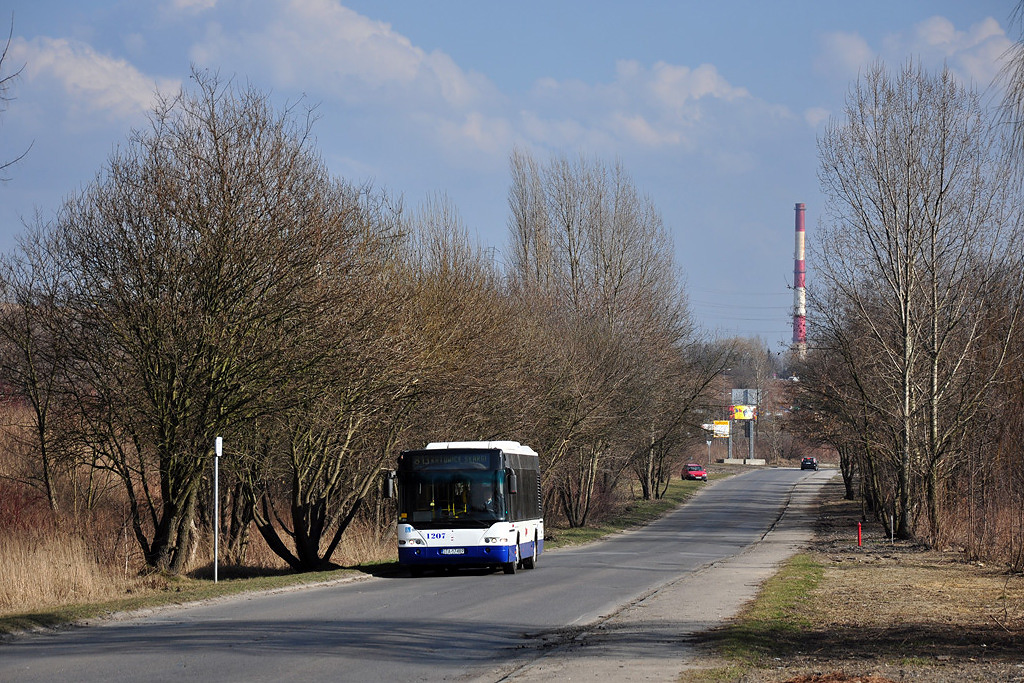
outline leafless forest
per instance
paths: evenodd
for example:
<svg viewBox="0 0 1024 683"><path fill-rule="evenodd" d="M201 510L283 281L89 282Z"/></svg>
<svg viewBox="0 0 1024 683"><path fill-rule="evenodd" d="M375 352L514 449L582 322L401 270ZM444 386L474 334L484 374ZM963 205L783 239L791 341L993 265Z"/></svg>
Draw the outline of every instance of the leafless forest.
<svg viewBox="0 0 1024 683"><path fill-rule="evenodd" d="M863 498L865 516L879 521L898 538L915 539L936 547L962 549L975 558L993 558L1024 568L1024 473L1020 440L1024 387L1024 334L1022 316L1024 273L1020 187L1019 114L1012 85L1003 107L987 106L982 96L944 71L930 74L912 61L897 70L878 63L852 86L842 119L831 124L819 142L820 178L829 199L829 218L815 242L811 321L813 344L803 368L801 431L838 449L849 496ZM1022 71L1010 71L1007 79L1019 82Z"/></svg>
<svg viewBox="0 0 1024 683"><path fill-rule="evenodd" d="M267 94L207 72L194 72L190 87L165 97L86 186L48 214L40 213L0 263L0 557L4 565L0 609L32 603L16 596L35 586L37 603L124 591L139 574L191 572L209 566L214 438L221 435L220 531L227 564L308 570L389 553L394 511L379 489L399 450L438 440L518 439L542 453L545 516L558 524L578 527L613 516L634 497L658 497L681 463L705 453L703 423L721 417L731 387L762 390L758 455L782 465L806 444L836 453L850 497L863 500L864 515L903 537L1024 567L1024 471L1019 437L1024 409L1024 278L1018 88L997 108L946 72L930 73L912 63L894 69L880 63L851 87L846 109L819 139L820 181L828 198L827 217L812 236L809 348L804 359L777 357L759 340L708 340L690 314L673 244L657 208L616 161L514 150L509 159L508 238L505 250L481 249L445 195L411 208L390 190L333 177L314 146L315 110L274 108ZM0 101L6 103L13 76L0 80Z"/></svg>
<svg viewBox="0 0 1024 683"><path fill-rule="evenodd" d="M57 545L96 561L68 563L131 575L144 568L177 574L209 565L214 438L221 435L221 536L227 563L245 565L271 557L300 572L330 565L348 538L387 539L394 511L380 496L381 476L402 449L437 440L516 438L543 453L546 514L551 520L575 527L613 514L633 496L657 497L689 448L703 442L710 406L723 404L724 373L739 346L703 340L689 315L673 248L658 211L619 164L558 156L541 161L520 150L510 158L509 247L504 255L479 248L444 195L411 210L383 189L332 178L311 141L316 118L306 110L276 111L265 94L197 71L191 89L166 97L86 187L47 217L39 217L0 264L0 352L5 444L0 481L6 558Z"/></svg>

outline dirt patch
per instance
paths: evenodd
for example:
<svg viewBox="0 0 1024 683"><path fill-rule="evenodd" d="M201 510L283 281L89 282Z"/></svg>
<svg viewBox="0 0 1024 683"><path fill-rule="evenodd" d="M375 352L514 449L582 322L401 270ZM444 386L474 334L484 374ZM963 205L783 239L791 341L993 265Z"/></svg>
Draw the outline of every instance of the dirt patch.
<svg viewBox="0 0 1024 683"><path fill-rule="evenodd" d="M742 680L807 682L814 681L1024 681L1024 576L1008 572L1005 567L967 562L960 552L941 552L898 541L893 544L876 523L863 523L863 546L857 545L857 522L861 520L860 504L842 500L839 482L827 485L823 493L816 538L810 548L813 558L825 568L820 585L795 607L791 622L804 625L796 633L782 629L759 669Z"/></svg>

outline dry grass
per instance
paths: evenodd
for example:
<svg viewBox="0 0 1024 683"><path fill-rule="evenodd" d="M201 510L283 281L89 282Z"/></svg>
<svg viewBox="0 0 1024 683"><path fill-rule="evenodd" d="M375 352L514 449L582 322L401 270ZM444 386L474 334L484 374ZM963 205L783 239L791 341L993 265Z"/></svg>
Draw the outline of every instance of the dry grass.
<svg viewBox="0 0 1024 683"><path fill-rule="evenodd" d="M22 498L18 502L17 514L0 515L0 616L51 609L74 604L95 603L168 590L168 578L148 571L133 536L125 536L123 527L110 516L99 515L87 526L55 523L52 513L37 500ZM355 524L349 529L334 556L334 562L342 566L363 566L395 561L398 555L392 538L373 533L364 525ZM220 576L224 579L291 574L287 564L270 550L259 534L253 530L244 567L220 565ZM187 572L189 576L208 579L212 574L212 543L204 538Z"/></svg>
<svg viewBox="0 0 1024 683"><path fill-rule="evenodd" d="M758 633L757 641L733 637L751 631L757 604L724 629L709 638L720 647L740 646L733 654L752 667L727 680L758 681L852 681L875 675L876 680L958 681L1024 680L1024 577L999 566L967 561L960 552L937 552L905 541L892 544L876 524L864 524L864 547L857 546L856 533L860 505L842 500L841 484L829 484L823 497L816 540L803 558L820 568L820 580L806 582L806 589ZM769 581L756 603L774 599Z"/></svg>
<svg viewBox="0 0 1024 683"><path fill-rule="evenodd" d="M119 484L100 475L78 481L78 472L60 472L56 494L59 512L52 511L39 483L38 467L27 454L24 441L16 438L20 425L28 420L23 409L0 404L0 616L141 596L167 590L167 578L151 572L145 565L142 552L127 523L127 505ZM346 566L371 564L396 560L397 554L392 535L385 538L369 532L365 525L353 524L334 556L334 562ZM243 566L225 566L222 559L219 573L222 578L269 577L292 573L285 562L273 553L254 528ZM212 578L213 540L206 533L200 537L196 553L185 569L187 575L197 578ZM84 508L84 492L89 483L96 486L89 508Z"/></svg>
<svg viewBox="0 0 1024 683"><path fill-rule="evenodd" d="M96 560L93 553L80 537L58 533L35 539L24 535L6 534L0 538L0 613L20 612L73 602L108 600L123 594L129 589L129 582L110 567L101 566Z"/></svg>
<svg viewBox="0 0 1024 683"><path fill-rule="evenodd" d="M855 532L860 506L841 499L833 486L827 497L822 504L818 536L813 549L825 570L824 580L808 602L807 612L820 629L863 631L916 632L920 635L904 639L921 656L991 656L1002 647L1013 649L1019 639L1024 639L1024 576L1008 570L1005 565L970 562L959 552L930 550L914 543L891 542L876 524L865 524L864 547L857 546ZM894 653L906 652L891 647Z"/></svg>
<svg viewBox="0 0 1024 683"><path fill-rule="evenodd" d="M344 536L335 555L334 561L343 566L361 566L391 562L397 562L398 552L393 530L391 526L382 533L374 530L367 524L354 523Z"/></svg>
<svg viewBox="0 0 1024 683"><path fill-rule="evenodd" d="M77 516L52 512L41 488L26 484L32 473L18 468L8 433L0 429L0 450L4 454L0 462L0 615L43 609L62 604L108 600L125 594L137 580L139 553L133 539L125 538L122 520L109 505L82 511ZM59 499L60 509L73 510L72 500Z"/></svg>
<svg viewBox="0 0 1024 683"><path fill-rule="evenodd" d="M65 611L73 618L81 617L75 606L97 605L114 602L114 609L129 609L137 600L142 605L153 599L162 604L161 594L170 593L184 599L202 599L219 593L208 579L212 571L212 555L206 559L204 549L193 563L194 569L189 574L201 580L167 576L146 571L134 547L130 547L127 568L123 552L119 561L112 563L100 561L94 548L78 533L62 533L51 528L39 534L22 529L17 533L0 531L0 618L40 614L47 623L63 621ZM313 580L331 580L337 573L323 572L300 576L292 574L284 562L270 551L260 536L255 534L245 567L220 566L222 593L238 592L231 583L251 585L253 590L284 585L292 581L301 583ZM388 543L357 528L347 535L335 557L335 561L346 566L365 566L394 560L398 552ZM55 610L59 613L51 618L46 613ZM267 578L269 583L260 582L259 576Z"/></svg>
<svg viewBox="0 0 1024 683"><path fill-rule="evenodd" d="M843 629L853 627L881 628L912 624L934 630L949 626L967 630L987 630L995 626L1008 632L1024 632L1024 577L1007 573L1004 569L962 563L958 557L929 552L908 556L902 553L866 554L828 557L825 578L828 600L813 595L814 621L830 628Z"/></svg>

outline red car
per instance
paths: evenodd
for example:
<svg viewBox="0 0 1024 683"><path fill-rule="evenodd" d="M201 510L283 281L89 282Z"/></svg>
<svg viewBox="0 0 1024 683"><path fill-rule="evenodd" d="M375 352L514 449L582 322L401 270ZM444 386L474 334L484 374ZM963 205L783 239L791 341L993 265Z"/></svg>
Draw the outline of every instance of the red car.
<svg viewBox="0 0 1024 683"><path fill-rule="evenodd" d="M708 477L704 467L702 465L690 463L686 465L683 471L682 475L684 479L695 480L700 480L707 481Z"/></svg>

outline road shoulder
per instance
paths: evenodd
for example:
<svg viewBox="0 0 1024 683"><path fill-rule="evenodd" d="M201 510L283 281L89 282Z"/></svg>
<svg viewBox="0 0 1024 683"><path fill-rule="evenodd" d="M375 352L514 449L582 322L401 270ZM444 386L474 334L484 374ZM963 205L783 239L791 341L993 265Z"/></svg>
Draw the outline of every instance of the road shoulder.
<svg viewBox="0 0 1024 683"><path fill-rule="evenodd" d="M557 680L676 681L683 670L706 667L705 651L692 643L694 635L719 625L739 612L743 605L754 598L760 585L777 570L778 566L808 543L812 537L817 498L822 487L835 473L822 471L802 479L795 485L789 502L779 519L763 539L738 554L686 575L635 600L605 619L581 629L550 637L543 655L498 679L520 683Z"/></svg>

